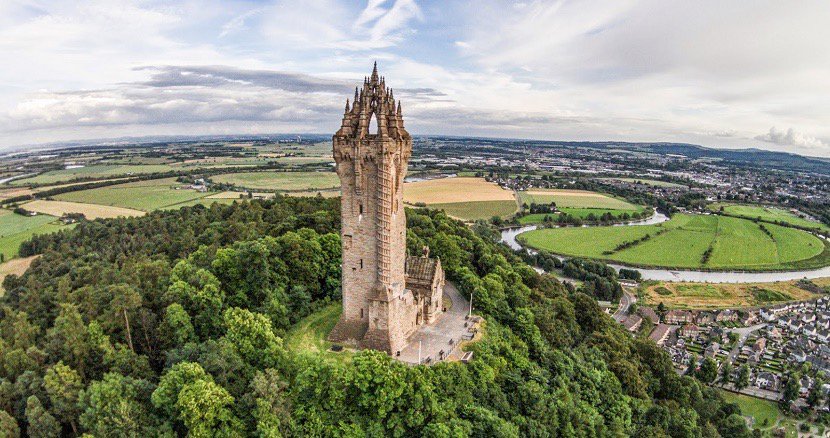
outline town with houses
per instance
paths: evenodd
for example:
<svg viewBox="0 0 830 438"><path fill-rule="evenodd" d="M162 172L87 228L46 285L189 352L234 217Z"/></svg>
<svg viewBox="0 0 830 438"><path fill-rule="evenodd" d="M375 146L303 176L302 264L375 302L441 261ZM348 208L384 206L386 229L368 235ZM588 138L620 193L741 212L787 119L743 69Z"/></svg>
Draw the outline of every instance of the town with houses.
<svg viewBox="0 0 830 438"><path fill-rule="evenodd" d="M830 392L830 384L815 378L820 375L830 375L830 296L825 295L813 300L778 304L765 307L715 310L665 310L661 312L651 307L642 306L617 319L631 333L648 333L648 337L668 352L678 373L687 374L691 366L698 368L707 357L718 365L718 378L714 383L733 391L774 401L786 400L790 403L790 409L796 412L807 406L807 399L811 391L818 391L825 396ZM794 375L797 379L797 398L785 400L785 385ZM743 383L739 383L743 367L748 371ZM728 377L722 375L726 366Z"/></svg>

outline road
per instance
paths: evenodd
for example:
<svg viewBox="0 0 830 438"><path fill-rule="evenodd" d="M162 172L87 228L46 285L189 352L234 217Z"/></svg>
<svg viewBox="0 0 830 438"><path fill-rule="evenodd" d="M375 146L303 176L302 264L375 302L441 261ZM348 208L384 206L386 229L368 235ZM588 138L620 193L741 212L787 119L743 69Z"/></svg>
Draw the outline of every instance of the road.
<svg viewBox="0 0 830 438"><path fill-rule="evenodd" d="M737 356L745 342L751 333L760 329L766 327L767 323L763 323L748 327L737 328L728 330L726 330L730 333L738 333L740 337L733 347L728 356L728 360L733 363L736 356Z"/></svg>
<svg viewBox="0 0 830 438"><path fill-rule="evenodd" d="M617 322L622 323L626 319L628 315L628 311L631 305L637 301L636 297L625 289L623 289L623 294L620 301L617 311L613 315L613 317Z"/></svg>

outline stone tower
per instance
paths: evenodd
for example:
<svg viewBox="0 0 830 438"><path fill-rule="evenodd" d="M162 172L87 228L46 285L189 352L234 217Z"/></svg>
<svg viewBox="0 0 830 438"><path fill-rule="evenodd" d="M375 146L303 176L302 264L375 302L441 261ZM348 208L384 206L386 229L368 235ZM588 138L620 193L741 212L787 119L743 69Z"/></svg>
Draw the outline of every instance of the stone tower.
<svg viewBox="0 0 830 438"><path fill-rule="evenodd" d="M342 342L354 341L360 346L394 353L402 349L408 336L415 330L417 307L413 293L405 288L406 227L402 196L402 187L412 149L412 139L404 127L400 103L396 103L391 89L386 88L385 79L378 76L376 63L371 76L365 79L361 89L356 88L352 107L347 100L341 127L333 137L333 154L341 184L342 201L341 212L343 312L338 323L330 335L331 341Z"/></svg>

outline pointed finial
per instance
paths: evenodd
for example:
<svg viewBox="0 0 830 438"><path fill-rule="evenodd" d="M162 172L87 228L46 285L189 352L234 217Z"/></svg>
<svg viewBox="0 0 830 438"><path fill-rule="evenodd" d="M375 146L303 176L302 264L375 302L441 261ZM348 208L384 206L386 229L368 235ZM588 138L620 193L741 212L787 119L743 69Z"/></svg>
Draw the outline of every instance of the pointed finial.
<svg viewBox="0 0 830 438"><path fill-rule="evenodd" d="M350 110L349 99L347 98L345 106L345 111L347 114Z"/></svg>
<svg viewBox="0 0 830 438"><path fill-rule="evenodd" d="M401 103L402 102L398 101L397 111L397 115L400 116L402 115Z"/></svg>

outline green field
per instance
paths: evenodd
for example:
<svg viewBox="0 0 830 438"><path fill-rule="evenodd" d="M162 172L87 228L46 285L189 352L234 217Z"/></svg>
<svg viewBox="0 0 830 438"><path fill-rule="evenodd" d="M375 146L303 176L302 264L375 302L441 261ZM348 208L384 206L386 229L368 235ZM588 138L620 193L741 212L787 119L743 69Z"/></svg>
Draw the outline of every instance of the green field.
<svg viewBox="0 0 830 438"><path fill-rule="evenodd" d="M160 179L121 184L61 194L53 197L58 200L104 205L131 208L148 212L159 209L193 204L195 200L199 200L213 194L209 192L202 193L189 189L179 188L182 184L176 182L174 178Z"/></svg>
<svg viewBox="0 0 830 438"><path fill-rule="evenodd" d="M70 169L63 169L46 172L39 175L28 178L13 181L12 185L39 184L52 184L67 181L78 178L87 178L104 179L118 175L145 174L171 171L176 169L166 164L136 165L109 164L111 165L93 165L85 167Z"/></svg>
<svg viewBox="0 0 830 438"><path fill-rule="evenodd" d="M608 181L620 181L632 183L638 183L658 187L673 187L678 188L687 186L680 184L657 180L650 179L634 178L599 178L599 180Z"/></svg>
<svg viewBox="0 0 830 438"><path fill-rule="evenodd" d="M709 205L710 210L719 211L723 206L723 212L730 215L744 217L752 219L760 218L761 220L773 222L781 222L804 228L815 228L830 232L830 226L803 218L785 209L775 207L756 205L716 203Z"/></svg>
<svg viewBox="0 0 830 438"><path fill-rule="evenodd" d="M743 219L713 215L691 215L677 214L668 222L655 225L618 227L559 228L530 231L521 235L520 239L530 246L563 255L611 260L633 265L684 268L706 268L720 270L737 269L758 270L788 269L824 266L828 264L825 242L806 232L771 224L764 225L773 237L763 232L757 223ZM618 250L619 245L641 239L647 235L651 238ZM702 264L703 254L711 247L711 255L706 263Z"/></svg>
<svg viewBox="0 0 830 438"><path fill-rule="evenodd" d="M268 171L266 172L242 172L217 175L211 178L213 182L233 184L239 187L256 190L296 191L313 190L340 187L340 182L336 173L332 172L280 172Z"/></svg>
<svg viewBox="0 0 830 438"><path fill-rule="evenodd" d="M427 207L437 209L443 209L448 215L459 219L472 221L480 219L489 219L494 216L505 217L512 215L516 212L517 206L515 201L476 201L474 202L444 203L431 204Z"/></svg>
<svg viewBox="0 0 830 438"><path fill-rule="evenodd" d="M68 227L61 224L55 217L46 215L40 215L29 217L16 214L8 210L0 210L0 251L6 260L13 258L18 256L18 251L21 243L36 234L46 234L66 228Z"/></svg>

